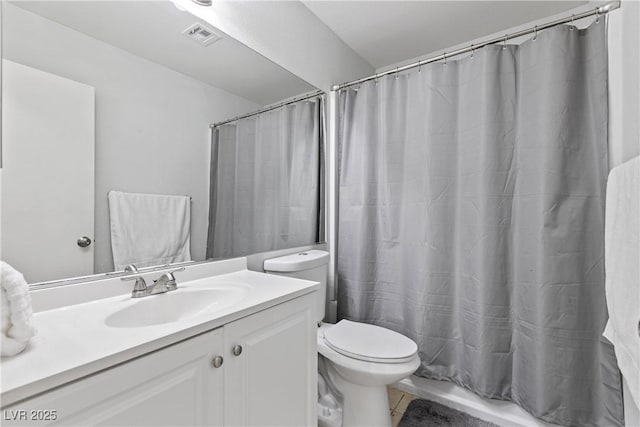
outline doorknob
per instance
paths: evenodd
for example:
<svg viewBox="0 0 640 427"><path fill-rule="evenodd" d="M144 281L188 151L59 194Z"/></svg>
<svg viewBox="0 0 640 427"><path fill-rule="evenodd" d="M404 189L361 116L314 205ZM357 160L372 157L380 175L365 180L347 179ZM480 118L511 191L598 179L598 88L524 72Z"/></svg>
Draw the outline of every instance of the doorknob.
<svg viewBox="0 0 640 427"><path fill-rule="evenodd" d="M77 240L77 245L80 247L87 247L91 245L92 241L89 237L85 236L83 236Z"/></svg>

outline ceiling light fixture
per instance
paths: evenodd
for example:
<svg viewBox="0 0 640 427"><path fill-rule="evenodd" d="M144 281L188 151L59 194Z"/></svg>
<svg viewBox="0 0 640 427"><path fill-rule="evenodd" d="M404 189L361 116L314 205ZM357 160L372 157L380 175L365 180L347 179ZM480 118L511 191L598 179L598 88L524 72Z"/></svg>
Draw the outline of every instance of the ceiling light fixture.
<svg viewBox="0 0 640 427"><path fill-rule="evenodd" d="M212 4L212 0L191 0L195 3L202 6L211 6Z"/></svg>

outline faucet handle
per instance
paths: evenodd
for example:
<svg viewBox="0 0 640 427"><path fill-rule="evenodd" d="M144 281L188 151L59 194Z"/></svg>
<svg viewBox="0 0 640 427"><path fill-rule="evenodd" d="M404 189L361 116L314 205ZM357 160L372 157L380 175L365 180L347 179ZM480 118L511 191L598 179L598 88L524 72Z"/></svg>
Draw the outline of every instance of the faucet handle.
<svg viewBox="0 0 640 427"><path fill-rule="evenodd" d="M175 278L174 273L184 271L185 267L180 268L176 269L162 274L159 279L155 280L154 279L154 283L158 283L164 285L169 291L177 289L176 279Z"/></svg>
<svg viewBox="0 0 640 427"><path fill-rule="evenodd" d="M185 267L181 267L174 270L169 271L165 273L160 277L165 279L175 281L174 273L184 271L185 269Z"/></svg>
<svg viewBox="0 0 640 427"><path fill-rule="evenodd" d="M125 266L123 271L126 273L137 273L138 271L138 270L135 264L132 263Z"/></svg>

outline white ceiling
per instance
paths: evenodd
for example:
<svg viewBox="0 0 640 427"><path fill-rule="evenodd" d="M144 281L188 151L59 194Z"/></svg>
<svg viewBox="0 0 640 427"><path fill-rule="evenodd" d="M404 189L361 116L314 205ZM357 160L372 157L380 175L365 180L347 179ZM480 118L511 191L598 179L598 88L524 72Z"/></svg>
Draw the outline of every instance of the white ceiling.
<svg viewBox="0 0 640 427"><path fill-rule="evenodd" d="M183 30L200 20L186 12L180 11L169 1L50 1L16 1L15 5L139 56L259 104L266 105L303 93L311 91L314 87L228 36L206 47L199 44L182 35Z"/></svg>
<svg viewBox="0 0 640 427"><path fill-rule="evenodd" d="M309 9L359 55L376 69L463 43L583 5L586 1L404 1L325 1L301 0Z"/></svg>

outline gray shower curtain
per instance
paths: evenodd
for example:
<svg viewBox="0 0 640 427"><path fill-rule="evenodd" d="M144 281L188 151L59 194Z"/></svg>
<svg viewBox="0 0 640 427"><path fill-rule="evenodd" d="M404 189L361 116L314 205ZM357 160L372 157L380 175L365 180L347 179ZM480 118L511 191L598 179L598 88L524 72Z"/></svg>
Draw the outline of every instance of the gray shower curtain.
<svg viewBox="0 0 640 427"><path fill-rule="evenodd" d="M512 400L537 417L562 425L621 426L620 379L611 345L601 337L607 315L604 297L603 220L607 158L607 59L605 26L602 20L585 30L557 27L517 46L490 46L460 60L434 64L340 92L338 299L340 317L382 325L407 335L417 342L422 363L416 375L434 379L452 381L487 398Z"/></svg>
<svg viewBox="0 0 640 427"><path fill-rule="evenodd" d="M319 220L322 207L320 194L321 176L321 139L322 98L318 97L286 106L213 129L212 142L209 223L206 258L222 258L306 245L317 242L319 238Z"/></svg>

